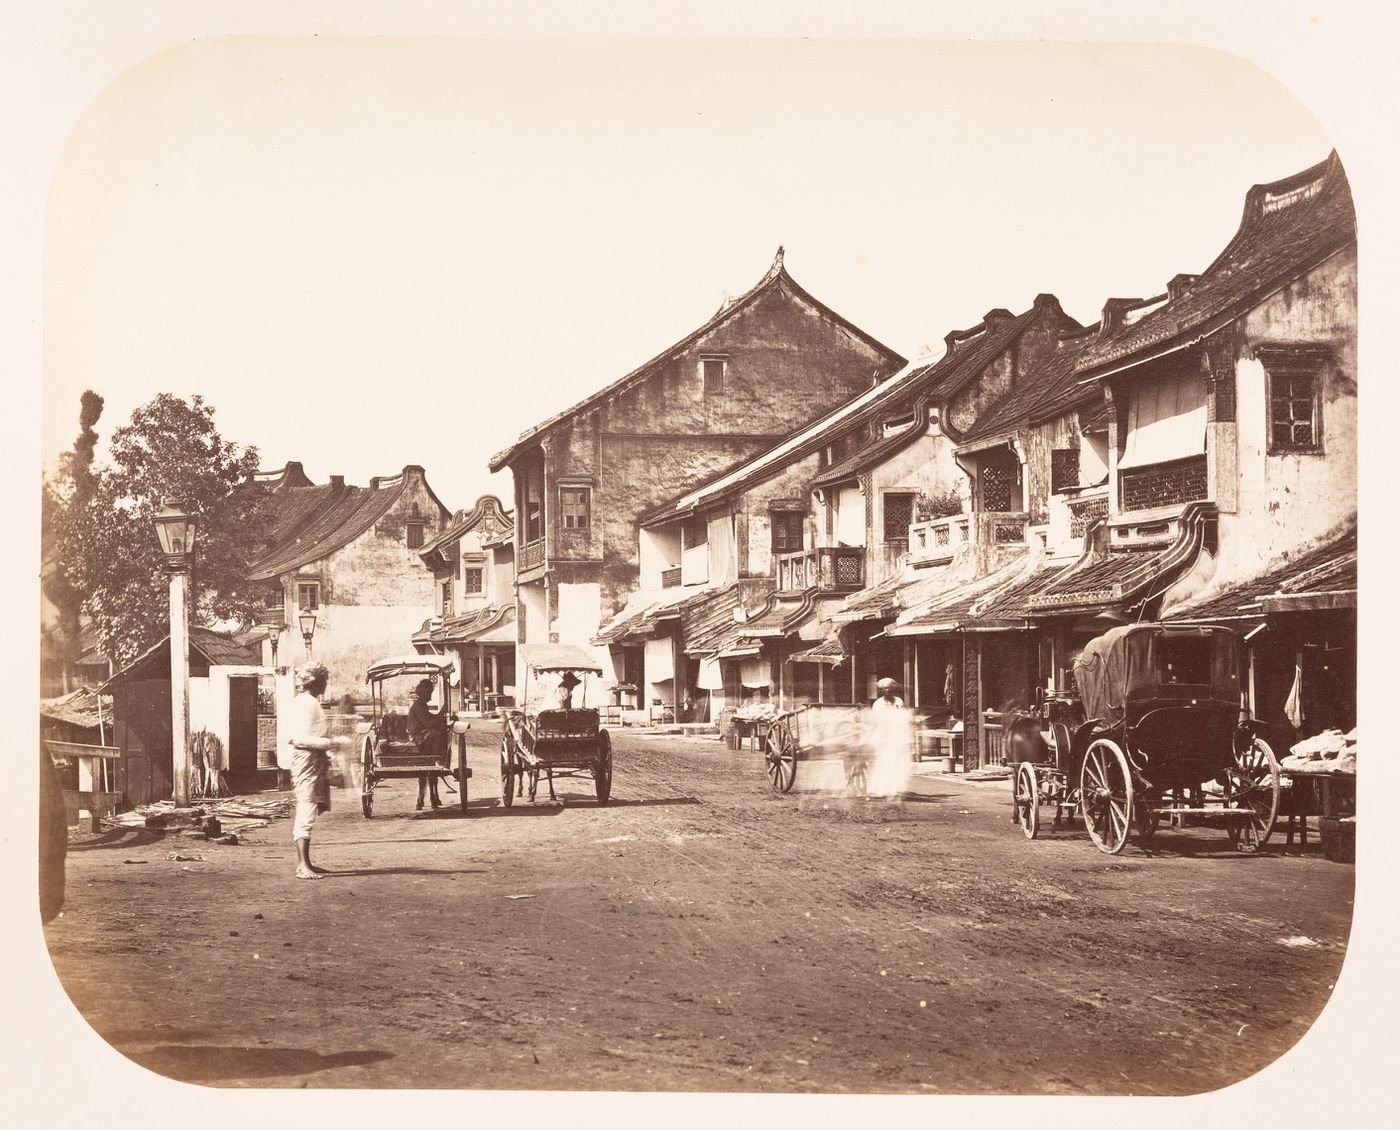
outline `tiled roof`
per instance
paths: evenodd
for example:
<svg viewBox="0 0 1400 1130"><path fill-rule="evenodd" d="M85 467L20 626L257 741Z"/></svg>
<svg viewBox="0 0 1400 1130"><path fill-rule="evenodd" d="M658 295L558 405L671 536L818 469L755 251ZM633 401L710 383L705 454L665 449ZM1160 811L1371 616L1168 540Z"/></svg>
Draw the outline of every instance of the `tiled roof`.
<svg viewBox="0 0 1400 1130"><path fill-rule="evenodd" d="M728 586L704 600L695 602L687 606L682 615L681 626L682 637L685 642L684 649L687 655L707 654L714 650L714 644L726 631L734 626L734 612L739 607L741 597L739 585Z"/></svg>
<svg viewBox="0 0 1400 1130"><path fill-rule="evenodd" d="M1214 531L1217 513L1214 503L1199 502L1188 504L1182 514L1181 531L1175 542L1166 547L1137 549L1115 548L1104 551L1089 547L1079 561L1060 572L1046 585L1037 589L1028 599L1028 609L1032 615L1040 616L1094 609L1118 609L1127 604L1160 594L1163 586L1178 576L1194 562L1208 534Z"/></svg>
<svg viewBox="0 0 1400 1130"><path fill-rule="evenodd" d="M1015 561L981 578L969 581L956 582L950 575L943 590L909 606L886 631L893 636L956 629L971 617L974 605L1010 582L1027 568L1024 561Z"/></svg>
<svg viewBox="0 0 1400 1130"><path fill-rule="evenodd" d="M646 378L658 367L737 314L771 289L781 285L823 313L847 331L896 364L904 364L903 358L811 296L793 280L784 267L784 254L781 246L770 268L754 287L736 299L723 305L714 315L690 334L642 365L579 402L521 433L515 443L490 457L489 467L492 472L501 470L524 446L537 439L556 425L577 415Z"/></svg>
<svg viewBox="0 0 1400 1130"><path fill-rule="evenodd" d="M266 637L264 632L255 631L231 635L192 625L189 629L189 646L192 658L198 656L206 665L257 666L261 661L261 641ZM169 636L167 635L141 653L99 688L104 691L116 684L124 682L137 670L149 664L153 657L164 649L168 657ZM170 664L168 659L154 665L157 677L169 679Z"/></svg>
<svg viewBox="0 0 1400 1130"><path fill-rule="evenodd" d="M100 695L91 688L83 687L62 696L40 701L40 716L45 719L83 728L96 728L103 722L110 724L112 720L112 701L109 695Z"/></svg>
<svg viewBox="0 0 1400 1130"><path fill-rule="evenodd" d="M1034 412L1042 417L1056 415L1079 405L1102 400L1102 392L1096 388L1083 386L1074 372L1076 360L1090 339L1087 334L1060 338L1055 353L1042 364L1035 366L990 410L977 419L961 436L962 444L1013 430L1026 425ZM1063 405L1046 411L1042 406L1048 403Z"/></svg>
<svg viewBox="0 0 1400 1130"><path fill-rule="evenodd" d="M927 414L922 408L917 412L913 423L901 430L867 445L846 458L833 464L815 477L810 485L814 488L837 484L854 478L866 468L877 465L917 441L927 431Z"/></svg>
<svg viewBox="0 0 1400 1130"><path fill-rule="evenodd" d="M1268 598L1294 596L1301 594L1354 594L1357 588L1357 534L1354 526L1341 536L1260 574L1170 611L1162 619L1174 622L1215 622L1248 619L1262 619L1266 611L1264 603Z"/></svg>
<svg viewBox="0 0 1400 1130"><path fill-rule="evenodd" d="M737 591L737 586L731 584L722 589L706 586L698 590L681 588L669 594L663 599L635 609L624 608L599 630L591 642L597 646L622 641L630 637L644 639L655 635L657 625L664 621L680 619L684 630L687 616L699 614L696 610L722 605L726 594ZM734 601L727 606L730 610L737 606L737 594Z"/></svg>
<svg viewBox="0 0 1400 1130"><path fill-rule="evenodd" d="M798 595L770 592L763 605L742 622L735 621L732 608L724 621L712 615L710 630L692 637L687 632L685 652L691 655L717 653L722 654L759 647L764 639L782 638L798 630L812 611L816 596L815 590L808 590ZM736 593L734 608L739 607Z"/></svg>
<svg viewBox="0 0 1400 1130"><path fill-rule="evenodd" d="M374 479L370 488L352 487L336 476L329 484L278 490L273 495L274 517L271 536L271 548L250 569L249 580L269 580L322 558L347 544L366 531L387 512L403 494L411 472L423 473L420 467L406 467L399 475Z"/></svg>
<svg viewBox="0 0 1400 1130"><path fill-rule="evenodd" d="M789 663L800 662L819 663L831 666L840 666L847 660L847 654L839 639L832 636L811 647L786 657Z"/></svg>
<svg viewBox="0 0 1400 1130"><path fill-rule="evenodd" d="M862 403L852 410L849 403L791 436L737 468L725 472L641 517L643 526L669 520L768 479L826 445L839 435L848 435L877 421L921 410L923 406L942 402L967 386L1044 311L1070 322L1053 294L1040 294L1026 311L1016 317L1003 310L991 311L974 327L945 335L946 351L935 360L911 364L876 388L854 399ZM848 465L867 466L874 461L868 449L855 452L833 468L822 472L814 485L837 481L832 472L849 479ZM917 420L911 433L892 438L886 455L923 434L925 421Z"/></svg>
<svg viewBox="0 0 1400 1130"><path fill-rule="evenodd" d="M1355 241L1355 216L1347 177L1334 150L1327 159L1301 173L1273 183L1253 186L1247 195L1243 217L1236 234L1222 252L1194 281L1184 275L1182 286L1162 304L1131 323L1111 328L1083 352L1077 368L1085 378L1147 359L1197 339L1231 321L1280 288Z"/></svg>
<svg viewBox="0 0 1400 1130"><path fill-rule="evenodd" d="M490 633L509 628L515 621L515 609L513 604L499 606L489 605L468 613L447 618L433 628L434 620L429 620L412 638L413 644L461 644L479 640ZM492 641L493 642L508 642L508 638Z"/></svg>
<svg viewBox="0 0 1400 1130"><path fill-rule="evenodd" d="M833 619L838 622L845 623L871 619L880 619L891 614L899 607L898 594L900 589L910 583L910 579L904 571L897 571L879 583L850 594L841 609L834 614Z"/></svg>

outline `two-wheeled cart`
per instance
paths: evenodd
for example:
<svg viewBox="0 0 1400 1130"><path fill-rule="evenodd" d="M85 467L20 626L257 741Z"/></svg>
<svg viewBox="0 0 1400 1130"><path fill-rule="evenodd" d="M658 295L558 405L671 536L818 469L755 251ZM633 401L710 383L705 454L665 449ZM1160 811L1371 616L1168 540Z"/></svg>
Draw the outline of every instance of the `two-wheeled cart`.
<svg viewBox="0 0 1400 1130"><path fill-rule="evenodd" d="M601 669L585 651L572 645L538 644L519 647L525 678L521 699L524 708L507 710L504 723L500 767L503 806L511 807L517 794L525 793L534 801L541 778L547 782L550 798L555 800L554 783L555 777L590 776L599 805L608 803L611 794L613 761L609 732L600 728L598 709L573 705L574 700L585 702L588 675L602 675Z"/></svg>
<svg viewBox="0 0 1400 1130"><path fill-rule="evenodd" d="M361 737L358 763L363 816L373 817L375 786L387 779L419 779L424 776L457 780L460 807L465 811L468 803L468 781L472 774L466 762L466 745L463 736L470 724L453 705L461 706L452 678L454 667L452 659L435 655L414 655L385 658L372 665L365 676L371 692L371 717L357 726ZM430 701L437 701L440 723L454 735L437 755L426 753L409 737L407 714L414 687L426 678L435 684Z"/></svg>

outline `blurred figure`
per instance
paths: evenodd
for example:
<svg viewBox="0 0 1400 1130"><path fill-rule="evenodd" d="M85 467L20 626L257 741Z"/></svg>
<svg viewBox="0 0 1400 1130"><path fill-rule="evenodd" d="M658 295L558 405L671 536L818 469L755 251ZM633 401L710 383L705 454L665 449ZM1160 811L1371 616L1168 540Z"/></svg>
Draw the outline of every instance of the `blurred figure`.
<svg viewBox="0 0 1400 1130"><path fill-rule="evenodd" d="M869 745L873 760L869 771L868 788L869 795L890 796L900 794L908 783L914 729L912 715L896 692L900 686L893 678L883 677L877 683L878 694L869 711Z"/></svg>

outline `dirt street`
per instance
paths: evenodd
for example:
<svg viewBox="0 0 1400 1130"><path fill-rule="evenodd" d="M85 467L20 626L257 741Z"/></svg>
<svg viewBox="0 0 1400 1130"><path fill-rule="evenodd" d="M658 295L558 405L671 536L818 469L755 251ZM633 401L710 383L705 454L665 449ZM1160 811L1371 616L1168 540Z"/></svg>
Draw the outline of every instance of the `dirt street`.
<svg viewBox="0 0 1400 1130"><path fill-rule="evenodd" d="M587 779L563 785L563 807L519 800L509 812L499 802L497 725L475 724L470 812L415 813L413 782L381 786L371 821L347 792L317 827L316 861L338 873L321 882L293 881L289 820L279 820L230 847L126 830L69 850L67 909L47 930L60 979L93 1028L134 1061L177 1079L222 1086L886 1092L1175 1093L1206 1091L1250 1075L1297 1041L1323 1006L1342 961L1350 922L1353 872L1309 847L1236 855L1222 830L1159 831L1149 854L1132 843L1119 858L1102 856L1078 829L1027 842L1009 822L1009 786L922 775L900 801L853 800L814 787L832 781L829 765L801 764L793 794L771 795L757 757L726 751L718 742L618 736L612 804L599 808Z"/></svg>

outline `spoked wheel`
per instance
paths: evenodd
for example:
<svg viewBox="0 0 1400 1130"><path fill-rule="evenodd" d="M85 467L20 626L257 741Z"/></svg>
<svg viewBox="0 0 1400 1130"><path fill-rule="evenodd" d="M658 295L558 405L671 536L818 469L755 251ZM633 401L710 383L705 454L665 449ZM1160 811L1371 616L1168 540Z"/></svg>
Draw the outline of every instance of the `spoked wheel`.
<svg viewBox="0 0 1400 1130"><path fill-rule="evenodd" d="M1226 803L1231 808L1249 810L1249 817L1232 818L1229 826L1230 841L1238 850L1252 852L1263 846L1271 836L1278 814L1281 791L1280 768L1271 747L1261 738L1253 737L1249 746L1235 752L1235 763L1227 773Z"/></svg>
<svg viewBox="0 0 1400 1130"><path fill-rule="evenodd" d="M501 790L503 806L508 809L512 807L515 794L515 773L513 752L509 738L504 738L503 743L500 764Z"/></svg>
<svg viewBox="0 0 1400 1130"><path fill-rule="evenodd" d="M1024 836L1028 839L1037 838L1039 827L1040 790L1038 778L1032 763L1022 762L1018 767L1014 790L1015 819L1021 826Z"/></svg>
<svg viewBox="0 0 1400 1130"><path fill-rule="evenodd" d="M593 768L596 796L599 804L604 805L608 803L611 791L613 763L609 736L606 731L600 731L598 738L598 758Z"/></svg>
<svg viewBox="0 0 1400 1130"><path fill-rule="evenodd" d="M865 757L857 755L847 758L845 767L846 771L846 792L852 796L865 796L868 792L868 776L869 764Z"/></svg>
<svg viewBox="0 0 1400 1130"><path fill-rule="evenodd" d="M790 791L795 780L796 738L786 721L779 721L769 731L765 756L767 776L773 790L782 793Z"/></svg>
<svg viewBox="0 0 1400 1130"><path fill-rule="evenodd" d="M1091 838L1099 849L1107 854L1119 854L1127 840L1134 812L1133 785L1127 759L1119 746L1111 740L1099 739L1092 743L1086 753L1081 772L1080 798L1086 826Z"/></svg>
<svg viewBox="0 0 1400 1130"><path fill-rule="evenodd" d="M366 736L362 746L361 770L362 774L361 787L362 813L365 818L371 818L373 814L373 795L375 780L373 758L373 736Z"/></svg>

